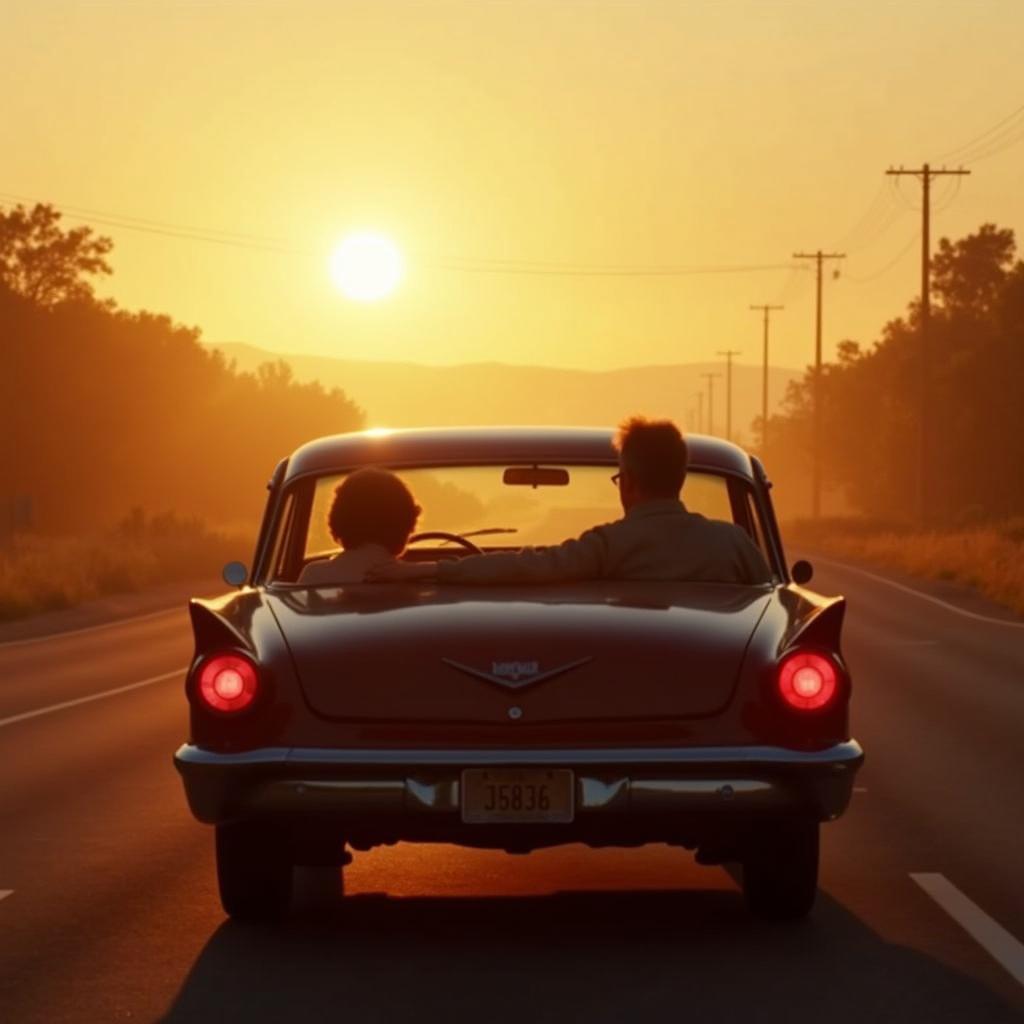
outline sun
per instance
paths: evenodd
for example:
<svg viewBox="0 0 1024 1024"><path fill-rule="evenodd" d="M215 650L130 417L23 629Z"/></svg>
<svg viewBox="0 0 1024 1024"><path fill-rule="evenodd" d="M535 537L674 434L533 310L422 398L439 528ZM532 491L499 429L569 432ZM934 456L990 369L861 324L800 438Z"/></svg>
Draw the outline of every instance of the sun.
<svg viewBox="0 0 1024 1024"><path fill-rule="evenodd" d="M346 297L359 301L372 302L382 299L392 293L401 281L404 271L404 263L401 252L390 238L374 232L359 232L346 236L334 249L330 258L330 272L333 282Z"/></svg>

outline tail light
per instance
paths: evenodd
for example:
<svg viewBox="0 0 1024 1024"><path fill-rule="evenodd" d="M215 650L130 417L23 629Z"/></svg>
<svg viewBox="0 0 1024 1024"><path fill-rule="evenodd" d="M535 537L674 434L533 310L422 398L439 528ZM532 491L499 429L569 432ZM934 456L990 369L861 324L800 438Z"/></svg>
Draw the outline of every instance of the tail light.
<svg viewBox="0 0 1024 1024"><path fill-rule="evenodd" d="M249 707L256 698L259 688L259 675L255 663L244 655L232 653L212 656L202 664L198 677L196 691L200 702L209 709L226 714L237 713Z"/></svg>
<svg viewBox="0 0 1024 1024"><path fill-rule="evenodd" d="M779 665L777 672L777 686L782 699L789 707L803 711L820 710L832 703L838 694L838 673L834 662L826 656L814 652L796 651L786 656Z"/></svg>

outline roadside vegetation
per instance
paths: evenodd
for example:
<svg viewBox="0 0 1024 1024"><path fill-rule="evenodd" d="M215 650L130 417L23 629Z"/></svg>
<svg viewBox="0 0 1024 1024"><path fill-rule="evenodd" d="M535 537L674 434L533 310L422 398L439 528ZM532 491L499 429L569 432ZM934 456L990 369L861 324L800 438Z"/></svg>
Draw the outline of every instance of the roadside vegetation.
<svg viewBox="0 0 1024 1024"><path fill-rule="evenodd" d="M1014 231L987 224L958 241L942 239L932 260L932 316L927 369L930 397L926 508L919 507L917 483L921 469L920 423L922 360L919 299L910 303L905 316L891 320L871 346L847 339L839 344L836 361L824 364L821 381L824 507L845 517L805 521L811 502L815 375L812 367L790 385L781 413L771 417L761 453L773 479L780 517L789 522L788 541L811 550L928 579L952 581L970 586L997 602L1024 615L1024 343L1024 263L1018 258Z"/></svg>
<svg viewBox="0 0 1024 1024"><path fill-rule="evenodd" d="M64 228L60 213L46 204L0 209L0 620L68 606L104 594L136 590L177 579L216 578L224 561L250 550L270 473L284 455L310 437L362 428L364 414L340 389L296 381L285 362L269 362L246 374L200 343L200 331L155 313L126 311L94 295L93 279L110 273L111 242L88 227ZM225 531L205 524L245 524Z"/></svg>
<svg viewBox="0 0 1024 1024"><path fill-rule="evenodd" d="M920 402L923 372L919 301L911 302L905 315L886 323L879 339L867 346L849 338L839 343L836 361L824 364L821 382L821 425L826 509L903 522L926 522L928 530L951 531L988 527L1024 515L1024 400L1024 262L1017 258L1014 231L988 224L956 242L943 238L932 260L932 312L927 368L929 386L928 505L922 518L916 484L921 467ZM810 368L790 386L781 412L769 420L764 460L776 484L775 496L782 516L792 519L808 513L814 431L814 369Z"/></svg>
<svg viewBox="0 0 1024 1024"><path fill-rule="evenodd" d="M54 208L37 204L31 211L18 206L0 213L0 435L4 446L0 484L0 539L19 528L47 537L95 535L113 528L133 506L218 523L252 519L261 512L265 484L278 460L310 437L362 428L364 415L342 390L295 380L286 362L269 362L246 374L199 343L200 331L153 312L128 312L94 296L90 279L111 272L106 260L112 244L86 227L65 230Z"/></svg>
<svg viewBox="0 0 1024 1024"><path fill-rule="evenodd" d="M786 533L790 547L795 546L869 567L892 570L928 580L952 582L970 587L1002 606L1024 615L1024 517L993 524L922 531L909 524L896 524L855 518L799 520L789 524Z"/></svg>
<svg viewBox="0 0 1024 1024"><path fill-rule="evenodd" d="M253 530L212 530L200 521L171 514L148 517L138 509L111 531L88 537L52 536L21 534L0 551L0 622L73 606L108 594L129 593L169 582L214 579L225 562L248 555L253 541Z"/></svg>

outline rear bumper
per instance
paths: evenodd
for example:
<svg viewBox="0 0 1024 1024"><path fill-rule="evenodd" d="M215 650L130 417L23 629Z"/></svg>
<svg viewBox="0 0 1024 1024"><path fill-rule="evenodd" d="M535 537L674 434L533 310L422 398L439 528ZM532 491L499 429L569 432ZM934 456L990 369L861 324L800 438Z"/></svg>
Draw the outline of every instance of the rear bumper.
<svg viewBox="0 0 1024 1024"><path fill-rule="evenodd" d="M389 822L388 833L404 839L423 834L443 838L449 828L452 838L477 826L461 824L460 783L462 769L476 767L570 767L575 773L575 817L573 825L543 826L571 833L576 825L641 825L655 833L674 819L740 821L755 816L811 815L824 822L838 817L850 802L855 774L865 758L859 743L851 740L820 751L806 752L766 746L667 748L460 750L349 750L302 748L264 748L241 753L219 753L184 744L174 755L192 812L201 822L216 823L247 817L304 817L360 826L373 820Z"/></svg>

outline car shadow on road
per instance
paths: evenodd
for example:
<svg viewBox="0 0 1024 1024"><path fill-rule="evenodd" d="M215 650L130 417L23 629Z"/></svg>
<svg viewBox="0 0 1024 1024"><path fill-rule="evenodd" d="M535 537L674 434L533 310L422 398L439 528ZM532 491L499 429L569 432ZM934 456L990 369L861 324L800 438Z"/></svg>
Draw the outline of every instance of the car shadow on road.
<svg viewBox="0 0 1024 1024"><path fill-rule="evenodd" d="M167 1022L320 1020L377 1021L659 1021L851 1021L1005 1022L1021 1016L979 983L916 951L886 943L838 904L823 894L812 918L795 926L770 925L749 919L737 893L725 891L648 891L623 893L579 892L511 898L393 898L383 895L358 895L320 910L307 911L276 927L247 927L228 922L216 930L197 959L166 1017Z"/></svg>

